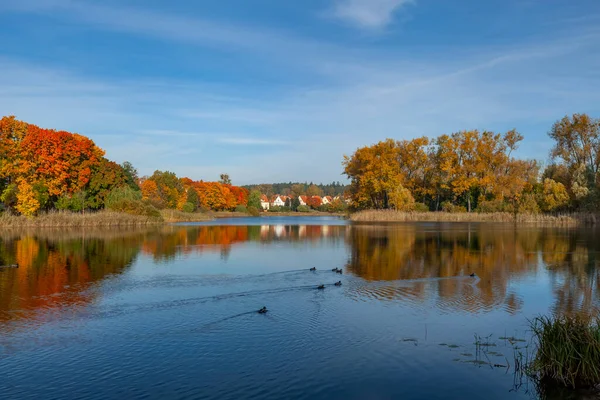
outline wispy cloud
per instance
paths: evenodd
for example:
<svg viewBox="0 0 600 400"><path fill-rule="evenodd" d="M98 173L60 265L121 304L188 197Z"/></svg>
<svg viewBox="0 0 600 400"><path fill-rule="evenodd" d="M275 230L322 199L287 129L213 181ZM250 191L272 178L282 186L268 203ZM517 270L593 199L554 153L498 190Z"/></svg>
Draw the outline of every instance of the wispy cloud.
<svg viewBox="0 0 600 400"><path fill-rule="evenodd" d="M406 5L413 2L413 0L335 0L334 8L333 12L335 17L345 20L361 28L370 29L380 29L385 27L393 21L394 14L401 8Z"/></svg>
<svg viewBox="0 0 600 400"><path fill-rule="evenodd" d="M217 139L217 142L234 145L285 145L291 143L289 142L280 140L270 139L251 138L233 137L228 137L222 138Z"/></svg>

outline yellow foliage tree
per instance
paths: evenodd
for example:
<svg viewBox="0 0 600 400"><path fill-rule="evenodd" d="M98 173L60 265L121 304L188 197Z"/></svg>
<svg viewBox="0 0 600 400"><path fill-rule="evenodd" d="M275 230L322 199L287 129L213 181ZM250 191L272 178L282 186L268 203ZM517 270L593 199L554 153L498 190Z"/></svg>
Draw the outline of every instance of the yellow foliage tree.
<svg viewBox="0 0 600 400"><path fill-rule="evenodd" d="M30 184L24 180L20 180L18 184L17 200L17 204L16 208L18 212L26 216L31 216L35 215L38 210L40 206L39 202L36 197L36 194L31 184Z"/></svg>
<svg viewBox="0 0 600 400"><path fill-rule="evenodd" d="M541 210L549 212L554 211L558 209L567 205L569 201L569 195L564 185L551 179L545 178L543 183L542 192L540 202Z"/></svg>

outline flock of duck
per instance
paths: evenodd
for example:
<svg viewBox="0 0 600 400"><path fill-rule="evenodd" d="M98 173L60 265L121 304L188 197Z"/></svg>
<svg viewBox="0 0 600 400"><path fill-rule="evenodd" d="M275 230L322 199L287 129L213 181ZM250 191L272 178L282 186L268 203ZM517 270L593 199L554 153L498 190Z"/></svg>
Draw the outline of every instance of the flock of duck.
<svg viewBox="0 0 600 400"><path fill-rule="evenodd" d="M260 314L264 314L268 312L268 310L265 305L262 308L258 310L259 315ZM337 273L338 274L342 274L343 270L339 268L334 268L330 271ZM322 284L318 286L315 288L318 290L324 290L326 285ZM343 282L339 281L334 283L334 286L341 286ZM313 267L309 269L309 271L314 272L317 270L316 267Z"/></svg>

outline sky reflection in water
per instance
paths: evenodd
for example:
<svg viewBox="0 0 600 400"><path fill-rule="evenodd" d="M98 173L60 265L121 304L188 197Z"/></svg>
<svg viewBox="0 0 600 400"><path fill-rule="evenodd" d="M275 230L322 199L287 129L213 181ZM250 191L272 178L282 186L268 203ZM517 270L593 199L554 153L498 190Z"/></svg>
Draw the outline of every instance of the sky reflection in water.
<svg viewBox="0 0 600 400"><path fill-rule="evenodd" d="M598 310L598 231L583 229L527 228L507 225L425 223L379 226L351 226L338 219L260 219L211 222L203 225L172 226L140 231L3 231L0 235L0 264L18 263L20 268L0 271L0 392L3 398L114 398L127 394L128 398L374 398L534 398L539 396L530 382L515 380L510 369L493 366L512 364L513 346L525 346L527 342L510 342L502 337L528 340L527 319L540 314ZM483 355L474 344L474 335L491 337L492 346ZM271 310L265 316L255 313L263 305ZM343 268L344 275L332 273L331 268ZM325 290L315 290L318 284L326 284ZM341 279L341 288L332 284Z"/></svg>

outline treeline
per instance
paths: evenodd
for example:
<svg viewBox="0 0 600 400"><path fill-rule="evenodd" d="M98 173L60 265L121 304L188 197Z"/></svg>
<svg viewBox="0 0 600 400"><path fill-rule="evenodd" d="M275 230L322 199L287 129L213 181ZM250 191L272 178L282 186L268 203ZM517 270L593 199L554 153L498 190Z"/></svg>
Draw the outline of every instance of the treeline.
<svg viewBox="0 0 600 400"><path fill-rule="evenodd" d="M28 216L35 215L42 211L57 210L80 211L106 209L140 215L160 216L159 209L175 209L187 212L199 210L235 210L242 206L245 211L249 198L249 190L232 185L228 176L224 174L219 182L194 181L188 178L180 178L171 172L155 171L152 176L139 178L136 170L128 161L120 165L105 158L103 150L87 137L67 132L41 128L18 120L13 116L0 118L0 210ZM260 194L255 194L255 204L260 208Z"/></svg>
<svg viewBox="0 0 600 400"><path fill-rule="evenodd" d="M514 130L502 134L486 131L463 131L434 138L422 137L411 140L396 141L391 139L358 149L353 155L343 157L344 172L352 182L349 190L354 209L394 209L407 211L494 212L531 213L565 211L599 211L600 204L600 121L585 114L575 114L557 121L550 130L549 137L554 140L550 163L544 170L537 161L516 159L513 154L524 137Z"/></svg>
<svg viewBox="0 0 600 400"><path fill-rule="evenodd" d="M260 184L242 186L249 190L256 190L269 197L279 194L282 195L296 197L301 195L312 196L332 196L330 197L342 196L348 188L348 186L339 182L334 182L327 184L315 184L311 182L309 183L290 182L286 183Z"/></svg>

